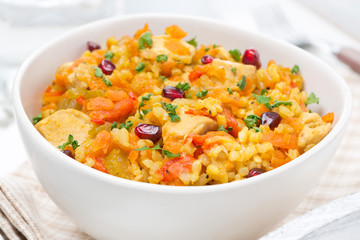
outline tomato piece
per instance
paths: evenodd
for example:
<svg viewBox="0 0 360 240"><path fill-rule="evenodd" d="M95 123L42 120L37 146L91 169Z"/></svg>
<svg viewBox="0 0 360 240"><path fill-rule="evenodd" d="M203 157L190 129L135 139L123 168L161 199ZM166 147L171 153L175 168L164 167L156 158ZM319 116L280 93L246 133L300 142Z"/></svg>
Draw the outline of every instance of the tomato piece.
<svg viewBox="0 0 360 240"><path fill-rule="evenodd" d="M231 127L232 129L233 130L228 132L234 137L238 137L238 134L241 130L240 124L236 119L234 115L232 114L230 110L226 109L224 109L223 114L225 115L227 123L227 128Z"/></svg>
<svg viewBox="0 0 360 240"><path fill-rule="evenodd" d="M201 77L204 73L198 70L194 70L190 72L189 76L189 80L192 82L196 80Z"/></svg>
<svg viewBox="0 0 360 240"><path fill-rule="evenodd" d="M80 105L84 106L85 102L85 98L82 96L76 99L76 100Z"/></svg>
<svg viewBox="0 0 360 240"><path fill-rule="evenodd" d="M158 173L161 177L163 181L168 183L173 181L177 179L184 173L190 173L192 168L192 165L195 160L196 159L189 155L183 155L183 156L176 158L171 159L164 164L158 171Z"/></svg>

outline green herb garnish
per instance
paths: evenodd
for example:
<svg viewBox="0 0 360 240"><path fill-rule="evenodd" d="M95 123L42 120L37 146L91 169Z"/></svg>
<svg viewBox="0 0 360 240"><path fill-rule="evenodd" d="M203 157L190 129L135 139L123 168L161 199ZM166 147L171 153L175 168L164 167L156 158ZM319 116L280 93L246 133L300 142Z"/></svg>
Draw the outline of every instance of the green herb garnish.
<svg viewBox="0 0 360 240"><path fill-rule="evenodd" d="M264 95L259 95L253 94L253 95L256 99L257 102L261 104L263 104L269 109L271 109L271 107L270 103L271 97L268 97Z"/></svg>
<svg viewBox="0 0 360 240"><path fill-rule="evenodd" d="M119 129L125 128L125 129L129 130L132 125L133 127L133 123L130 121L126 121L128 122L122 123L119 125ZM144 109L143 111L145 111Z"/></svg>
<svg viewBox="0 0 360 240"><path fill-rule="evenodd" d="M144 32L146 33L142 34L140 38L139 37L138 50L144 49L147 47L145 46L150 47L151 47L153 42L151 38L152 34L149 32Z"/></svg>
<svg viewBox="0 0 360 240"><path fill-rule="evenodd" d="M196 37L192 38L191 40L187 41L187 43L195 47L196 48L198 44L197 45Z"/></svg>
<svg viewBox="0 0 360 240"><path fill-rule="evenodd" d="M292 106L292 102L290 101L280 101L276 100L275 99L274 104L271 105L271 108L273 108L277 107L281 105L288 106Z"/></svg>
<svg viewBox="0 0 360 240"><path fill-rule="evenodd" d="M98 77L102 78L103 81L107 87L111 87L112 86L112 82L105 77L102 71L99 67L94 67L94 74L97 78Z"/></svg>
<svg viewBox="0 0 360 240"><path fill-rule="evenodd" d="M74 140L74 139L73 135L69 134L68 137L67 143L66 141L64 144L63 144L57 147L60 148L62 150L64 150L66 146L71 145L74 151L77 147L81 146L79 145L77 140Z"/></svg>
<svg viewBox="0 0 360 240"><path fill-rule="evenodd" d="M244 121L246 125L249 129L253 128L255 125L255 127L258 126L259 122L262 119L259 116L252 114L248 115L247 115L245 119L244 120Z"/></svg>
<svg viewBox="0 0 360 240"><path fill-rule="evenodd" d="M150 98L153 94L150 93L144 96L142 96L142 100L138 107L139 115L140 115L139 118L142 119L143 119L143 115L144 116L151 111L151 109L147 110L141 110L141 108L145 106L145 101L151 100L150 99Z"/></svg>
<svg viewBox="0 0 360 240"><path fill-rule="evenodd" d="M113 129L118 127L118 124L115 122L113 122L110 128L111 128L112 131Z"/></svg>
<svg viewBox="0 0 360 240"><path fill-rule="evenodd" d="M253 127L253 129L257 132L263 132L262 129L261 129L258 127Z"/></svg>
<svg viewBox="0 0 360 240"><path fill-rule="evenodd" d="M236 74L236 68L234 67L230 69L232 70L231 71L235 74Z"/></svg>
<svg viewBox="0 0 360 240"><path fill-rule="evenodd" d="M163 153L165 157L169 158L173 158L178 157L180 156L179 152L178 154L175 154L167 150L162 149L159 145L159 144L155 145L154 147L150 148L146 146L142 147L143 148L133 149L136 151L153 150L162 150L162 154Z"/></svg>
<svg viewBox="0 0 360 240"><path fill-rule="evenodd" d="M234 50L230 50L229 52L233 58L237 61L240 61L241 55L241 53L239 49L232 49Z"/></svg>
<svg viewBox="0 0 360 240"><path fill-rule="evenodd" d="M233 92L230 88L227 88L227 92L228 91L230 95L234 93Z"/></svg>
<svg viewBox="0 0 360 240"><path fill-rule="evenodd" d="M160 78L163 82L167 80L168 79L164 76L160 76Z"/></svg>
<svg viewBox="0 0 360 240"><path fill-rule="evenodd" d="M201 92L196 93L196 95L199 99L200 98L204 99L206 96L208 92L208 90L201 90Z"/></svg>
<svg viewBox="0 0 360 240"><path fill-rule="evenodd" d="M178 83L176 86L176 88L183 89L181 90L185 91L191 88L192 87L188 84L190 83Z"/></svg>
<svg viewBox="0 0 360 240"><path fill-rule="evenodd" d="M294 65L292 69L291 70L292 75L293 74L297 74L299 71L299 66L298 65Z"/></svg>
<svg viewBox="0 0 360 240"><path fill-rule="evenodd" d="M177 115L176 110L178 106L176 105L170 104L172 103L166 104L165 102L161 102L162 105L164 109L168 112L168 116L171 118L171 122L176 122L181 120L179 116Z"/></svg>
<svg viewBox="0 0 360 240"><path fill-rule="evenodd" d="M209 48L205 48L205 52L209 51L211 49Z"/></svg>
<svg viewBox="0 0 360 240"><path fill-rule="evenodd" d="M33 125L37 124L41 119L42 121L42 113L41 113L37 115L32 118Z"/></svg>
<svg viewBox="0 0 360 240"><path fill-rule="evenodd" d="M222 125L220 125L218 129L218 131L226 131L224 132L228 133L228 130Z"/></svg>
<svg viewBox="0 0 360 240"><path fill-rule="evenodd" d="M110 60L114 57L115 54L112 52L107 51L104 56L105 59Z"/></svg>
<svg viewBox="0 0 360 240"><path fill-rule="evenodd" d="M213 45L214 50L217 46L216 44L213 44Z"/></svg>
<svg viewBox="0 0 360 240"><path fill-rule="evenodd" d="M145 67L145 64L141 62L137 65L137 66L135 70L136 70L137 73L139 73L143 71Z"/></svg>
<svg viewBox="0 0 360 240"><path fill-rule="evenodd" d="M305 103L306 106L310 104L315 103L319 104L319 98L317 97L316 96L312 91L309 96L308 97L308 98Z"/></svg>
<svg viewBox="0 0 360 240"><path fill-rule="evenodd" d="M244 74L241 79L237 84L238 87L243 91L246 85L246 78Z"/></svg>
<svg viewBox="0 0 360 240"><path fill-rule="evenodd" d="M157 62L162 63L167 61L168 60L168 56L163 54L159 55L158 55L156 59Z"/></svg>

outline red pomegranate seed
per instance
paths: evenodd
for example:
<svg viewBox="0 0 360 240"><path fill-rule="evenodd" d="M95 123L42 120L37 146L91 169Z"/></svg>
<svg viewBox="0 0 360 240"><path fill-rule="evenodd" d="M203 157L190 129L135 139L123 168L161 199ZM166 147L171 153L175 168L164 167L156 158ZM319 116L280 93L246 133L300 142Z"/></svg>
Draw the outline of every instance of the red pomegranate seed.
<svg viewBox="0 0 360 240"><path fill-rule="evenodd" d="M162 130L160 126L149 124L139 124L135 129L135 134L141 139L148 139L154 142L155 143L161 138L162 134Z"/></svg>
<svg viewBox="0 0 360 240"><path fill-rule="evenodd" d="M281 120L281 116L278 113L274 112L264 112L261 116L262 125L267 124L270 128L272 130L278 126Z"/></svg>
<svg viewBox="0 0 360 240"><path fill-rule="evenodd" d="M71 151L69 150L61 150L61 152L68 156L72 158L74 158L74 157Z"/></svg>
<svg viewBox="0 0 360 240"><path fill-rule="evenodd" d="M254 168L250 170L248 175L245 177L248 178L253 177L261 174L265 172L264 170L258 168Z"/></svg>
<svg viewBox="0 0 360 240"><path fill-rule="evenodd" d="M184 98L185 96L185 94L183 90L172 86L165 86L163 89L162 96L163 96L172 100L176 99L177 98Z"/></svg>
<svg viewBox="0 0 360 240"><path fill-rule="evenodd" d="M91 52L97 49L100 49L101 47L99 44L94 42L88 41L87 44L87 49Z"/></svg>
<svg viewBox="0 0 360 240"><path fill-rule="evenodd" d="M102 71L103 73L107 75L111 75L112 73L116 68L116 67L111 61L107 59L103 59L99 66L99 67Z"/></svg>
<svg viewBox="0 0 360 240"><path fill-rule="evenodd" d="M209 55L204 55L201 60L202 63L204 64L208 64L212 62L213 61L213 57Z"/></svg>
<svg viewBox="0 0 360 240"><path fill-rule="evenodd" d="M242 60L242 63L250 65L254 65L258 70L261 66L260 57L258 51L253 49L247 49L244 53Z"/></svg>

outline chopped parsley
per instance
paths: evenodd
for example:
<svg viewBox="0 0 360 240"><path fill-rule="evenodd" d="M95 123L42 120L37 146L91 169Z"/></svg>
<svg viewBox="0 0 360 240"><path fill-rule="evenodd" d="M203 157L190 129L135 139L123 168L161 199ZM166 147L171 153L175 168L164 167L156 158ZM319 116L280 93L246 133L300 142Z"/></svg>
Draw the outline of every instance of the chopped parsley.
<svg viewBox="0 0 360 240"><path fill-rule="evenodd" d="M214 50L217 46L216 44L213 44L213 45Z"/></svg>
<svg viewBox="0 0 360 240"><path fill-rule="evenodd" d="M206 96L208 92L208 90L201 90L201 92L196 93L196 95L199 99L200 98L204 99Z"/></svg>
<svg viewBox="0 0 360 240"><path fill-rule="evenodd" d="M271 108L273 108L277 107L281 105L288 106L292 106L292 102L290 101L280 101L276 100L275 99L274 104L271 105Z"/></svg>
<svg viewBox="0 0 360 240"><path fill-rule="evenodd" d="M119 125L119 129L125 128L125 129L129 130L131 126L132 128L133 124L131 121L126 121L128 122L122 123Z"/></svg>
<svg viewBox="0 0 360 240"><path fill-rule="evenodd" d="M115 122L113 122L110 128L112 131L113 129L118 127L118 124Z"/></svg>
<svg viewBox="0 0 360 240"><path fill-rule="evenodd" d="M237 84L238 87L243 91L246 85L246 78L244 74L241 79Z"/></svg>
<svg viewBox="0 0 360 240"><path fill-rule="evenodd" d="M66 146L71 145L74 151L77 147L81 146L79 145L77 140L74 140L74 139L73 135L69 134L68 137L67 143L66 141L64 144L63 144L57 147L60 148L62 150L64 150Z"/></svg>
<svg viewBox="0 0 360 240"><path fill-rule="evenodd" d="M306 106L310 104L314 103L318 104L319 102L319 98L317 97L316 96L312 91L309 96L308 97L308 98L305 103Z"/></svg>
<svg viewBox="0 0 360 240"><path fill-rule="evenodd" d="M139 37L138 50L144 49L147 47L145 46L150 47L151 47L153 42L151 38L151 35L153 35L149 32L144 32L146 33L142 34L140 38Z"/></svg>
<svg viewBox="0 0 360 240"><path fill-rule="evenodd" d="M172 103L166 104L165 102L161 102L162 105L164 109L168 112L168 116L171 118L171 122L176 122L181 120L179 116L177 115L176 110L178 106L176 105L170 104Z"/></svg>
<svg viewBox="0 0 360 240"><path fill-rule="evenodd" d="M261 129L258 127L253 127L253 129L257 132L263 132L262 129Z"/></svg>
<svg viewBox="0 0 360 240"><path fill-rule="evenodd" d="M297 74L299 71L299 66L298 65L294 65L292 69L291 70L292 75L293 74Z"/></svg>
<svg viewBox="0 0 360 240"><path fill-rule="evenodd" d="M167 80L168 79L164 76L160 76L160 78L163 82Z"/></svg>
<svg viewBox="0 0 360 240"><path fill-rule="evenodd" d="M205 52L209 51L211 49L209 48L205 48Z"/></svg>
<svg viewBox="0 0 360 240"><path fill-rule="evenodd" d="M232 70L231 71L235 74L236 74L236 68L234 67L230 69Z"/></svg>
<svg viewBox="0 0 360 240"><path fill-rule="evenodd" d="M198 44L197 45L196 37L192 38L191 40L187 41L187 43L195 47L196 48Z"/></svg>
<svg viewBox="0 0 360 240"><path fill-rule="evenodd" d="M230 95L234 93L233 92L230 88L227 88L227 92L228 91Z"/></svg>
<svg viewBox="0 0 360 240"><path fill-rule="evenodd" d="M259 116L252 114L248 115L247 115L245 119L244 120L244 121L246 125L249 129L254 128L254 125L256 128L259 124L259 122L261 119Z"/></svg>
<svg viewBox="0 0 360 240"><path fill-rule="evenodd" d="M41 119L42 121L42 113L41 113L37 115L32 118L33 125L37 124Z"/></svg>
<svg viewBox="0 0 360 240"><path fill-rule="evenodd" d="M136 70L137 73L139 73L143 71L145 67L145 64L141 62L137 65L137 66L135 70Z"/></svg>
<svg viewBox="0 0 360 240"><path fill-rule="evenodd" d="M229 52L233 58L237 61L240 61L241 55L241 53L239 49L232 49L234 50L230 50Z"/></svg>
<svg viewBox="0 0 360 240"><path fill-rule="evenodd" d="M142 119L143 119L143 115L144 116L150 112L151 110L152 109L145 110L141 110L141 108L145 106L145 101L151 100L150 99L150 98L153 94L150 93L144 96L142 96L142 100L138 107L139 115L140 115L139 118Z"/></svg>
<svg viewBox="0 0 360 240"><path fill-rule="evenodd" d="M101 69L102 68L96 67L94 67L94 74L97 78L98 77L102 78L103 81L107 87L111 87L112 86L112 82L105 77Z"/></svg>
<svg viewBox="0 0 360 240"><path fill-rule="evenodd" d="M265 89L262 89L260 94L263 95L267 94L269 92Z"/></svg>
<svg viewBox="0 0 360 240"><path fill-rule="evenodd" d="M112 52L107 51L104 56L105 59L110 60L114 57L115 54Z"/></svg>
<svg viewBox="0 0 360 240"><path fill-rule="evenodd" d="M218 129L218 131L226 131L224 132L228 133L228 130L222 125L220 125Z"/></svg>
<svg viewBox="0 0 360 240"><path fill-rule="evenodd" d="M263 95L259 95L253 94L253 95L256 99L257 102L264 105L269 109L271 109L271 107L270 103L271 97L270 97Z"/></svg>
<svg viewBox="0 0 360 240"><path fill-rule="evenodd" d="M181 90L185 91L191 88L192 87L188 84L190 83L178 83L176 86L176 88L183 89Z"/></svg>
<svg viewBox="0 0 360 240"><path fill-rule="evenodd" d="M157 62L162 63L167 61L168 60L168 56L163 54L159 55L158 55L156 59Z"/></svg>
<svg viewBox="0 0 360 240"><path fill-rule="evenodd" d="M175 154L167 150L162 149L159 145L159 144L155 145L154 147L150 148L146 146L142 147L143 148L133 149L136 151L153 150L162 150L162 154L163 153L165 157L169 158L173 158L178 157L180 156L179 152L178 154Z"/></svg>

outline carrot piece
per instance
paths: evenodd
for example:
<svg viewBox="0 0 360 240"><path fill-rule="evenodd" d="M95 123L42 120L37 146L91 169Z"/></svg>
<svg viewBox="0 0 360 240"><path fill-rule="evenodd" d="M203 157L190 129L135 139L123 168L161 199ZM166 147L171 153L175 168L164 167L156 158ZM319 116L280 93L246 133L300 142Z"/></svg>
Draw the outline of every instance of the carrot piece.
<svg viewBox="0 0 360 240"><path fill-rule="evenodd" d="M172 26L168 26L165 30L165 33L169 35L174 38L180 39L184 38L187 34L187 32L186 32L179 27L180 26L174 25L170 25Z"/></svg>
<svg viewBox="0 0 360 240"><path fill-rule="evenodd" d="M95 123L101 125L105 123L105 120L99 119L91 119L90 121Z"/></svg>
<svg viewBox="0 0 360 240"><path fill-rule="evenodd" d="M103 153L106 154L111 144L111 135L108 131L104 130L101 130L96 136L92 144L92 148L91 151L94 152L98 152L96 151L102 150Z"/></svg>
<svg viewBox="0 0 360 240"><path fill-rule="evenodd" d="M204 135L193 134L193 133L188 135L186 139L185 138L185 143L191 140L195 146L203 146L206 140L207 139L216 136L230 136L229 134L224 131L212 131L208 132Z"/></svg>
<svg viewBox="0 0 360 240"><path fill-rule="evenodd" d="M262 142L270 142L273 146L288 149L297 149L297 145L298 141L297 134L293 133L294 134L280 134L273 131L268 131L263 134Z"/></svg>
<svg viewBox="0 0 360 240"><path fill-rule="evenodd" d="M161 71L165 77L170 77L172 74L172 68L176 66L177 64L176 62L172 61L167 61L163 63L162 63L160 67Z"/></svg>
<svg viewBox="0 0 360 240"><path fill-rule="evenodd" d="M127 98L115 103L114 104L114 108L111 110L96 110L91 112L90 114L90 118L93 119L98 119L105 120L111 122L115 121L118 122L124 120L133 110L134 106L134 102L131 98Z"/></svg>
<svg viewBox="0 0 360 240"><path fill-rule="evenodd" d="M230 110L226 109L224 109L223 113L225 116L227 124L227 128L231 127L232 129L232 131L229 131L230 134L236 138L237 136L238 138L238 134L241 130L241 128L239 123L236 119L234 115L232 114Z"/></svg>
<svg viewBox="0 0 360 240"><path fill-rule="evenodd" d="M88 99L87 102L86 106L87 110L104 110L108 111L114 109L114 103L109 99L102 97L96 97L94 98Z"/></svg>
<svg viewBox="0 0 360 240"><path fill-rule="evenodd" d="M190 72L189 76L189 80L192 82L196 80L201 77L204 73L198 70L194 70Z"/></svg>
<svg viewBox="0 0 360 240"><path fill-rule="evenodd" d="M110 90L110 89L106 91L105 96L107 98L114 102L123 100L124 99L128 97L128 94L125 92L121 90L119 91Z"/></svg>
<svg viewBox="0 0 360 240"><path fill-rule="evenodd" d="M135 34L134 33L134 38L137 39L139 39L143 33L150 31L151 32L149 29L149 26L147 22L142 29L137 30Z"/></svg>
<svg viewBox="0 0 360 240"><path fill-rule="evenodd" d="M139 155L139 151L131 150L128 157L130 161L133 165L134 162L135 164Z"/></svg>
<svg viewBox="0 0 360 240"><path fill-rule="evenodd" d="M285 164L290 161L290 158L289 158L279 150L274 150L273 154L272 155L271 162L271 166L274 168L276 168Z"/></svg>
<svg viewBox="0 0 360 240"><path fill-rule="evenodd" d="M183 156L176 158L174 158L166 162L157 172L161 177L163 181L168 183L174 181L174 180L179 178L183 173L190 173L192 168L192 165L195 160L196 159L189 155L183 155Z"/></svg>
<svg viewBox="0 0 360 240"><path fill-rule="evenodd" d="M76 99L76 100L80 105L84 106L85 102L85 98L82 96Z"/></svg>
<svg viewBox="0 0 360 240"><path fill-rule="evenodd" d="M104 165L105 159L102 157L97 157L99 158L95 158L95 163L93 167L95 169L105 173L109 173L108 172L105 167L105 163Z"/></svg>
<svg viewBox="0 0 360 240"><path fill-rule="evenodd" d="M208 112L206 108L202 108L204 109L190 109L184 112L187 114L196 115L210 117L210 118L212 117L210 113Z"/></svg>
<svg viewBox="0 0 360 240"><path fill-rule="evenodd" d="M328 113L322 117L322 120L325 122L330 123L332 124L334 120L334 112L329 112L331 113Z"/></svg>
<svg viewBox="0 0 360 240"><path fill-rule="evenodd" d="M291 126L296 131L299 133L301 132L304 126L304 124L297 118L292 117L290 118L282 119L281 122L282 124L286 124Z"/></svg>

